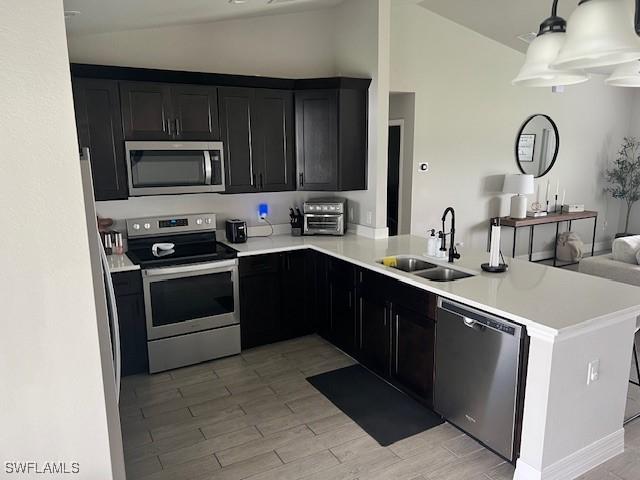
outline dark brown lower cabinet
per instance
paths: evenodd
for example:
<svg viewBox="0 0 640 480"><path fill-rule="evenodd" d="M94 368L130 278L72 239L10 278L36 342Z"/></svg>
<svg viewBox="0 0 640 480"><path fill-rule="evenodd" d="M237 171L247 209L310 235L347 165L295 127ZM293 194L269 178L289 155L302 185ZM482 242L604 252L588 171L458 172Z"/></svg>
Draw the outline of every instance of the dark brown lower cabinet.
<svg viewBox="0 0 640 480"><path fill-rule="evenodd" d="M355 266L347 262L333 258L329 260L328 271L328 302L329 328L326 338L346 353L354 356L357 352L357 338L356 283L356 270Z"/></svg>
<svg viewBox="0 0 640 480"><path fill-rule="evenodd" d="M391 322L393 358L391 364L391 377L396 384L412 392L432 406L433 386L435 331L435 322L423 314L419 314L395 304L393 309Z"/></svg>
<svg viewBox="0 0 640 480"><path fill-rule="evenodd" d="M240 293L241 343L243 349L254 347L310 334L315 331L310 311L307 306L310 301L308 296L314 292L306 283L309 260L308 252L300 250L290 252L244 257L239 261Z"/></svg>
<svg viewBox="0 0 640 480"><path fill-rule="evenodd" d="M119 325L121 356L122 376L144 373L148 373L148 358L146 325L141 275L139 271L127 272L114 273L112 277L114 284Z"/></svg>
<svg viewBox="0 0 640 480"><path fill-rule="evenodd" d="M359 312L360 335L359 356L361 362L373 371L383 376L389 376L390 356L390 329L389 329L391 309L389 303L378 299L365 296L360 296Z"/></svg>

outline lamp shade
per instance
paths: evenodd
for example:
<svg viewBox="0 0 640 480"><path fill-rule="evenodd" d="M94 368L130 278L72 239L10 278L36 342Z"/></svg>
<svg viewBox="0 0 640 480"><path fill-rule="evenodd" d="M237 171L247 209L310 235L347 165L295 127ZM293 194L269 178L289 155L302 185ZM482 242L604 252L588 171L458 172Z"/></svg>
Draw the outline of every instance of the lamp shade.
<svg viewBox="0 0 640 480"><path fill-rule="evenodd" d="M635 14L633 0L590 0L580 4L570 17L567 26L566 40L551 67L561 69L588 69L627 63L640 58L640 39L636 33L634 24Z"/></svg>
<svg viewBox="0 0 640 480"><path fill-rule="evenodd" d="M503 189L503 193L508 193L524 195L534 193L534 176L525 174L509 174L505 175Z"/></svg>
<svg viewBox="0 0 640 480"><path fill-rule="evenodd" d="M513 85L528 87L551 87L565 85L572 85L586 82L589 78L585 73L579 70L564 70L551 68L551 64L556 58L565 40L566 33L562 32L549 32L535 38L528 48L525 62L518 75L513 81Z"/></svg>
<svg viewBox="0 0 640 480"><path fill-rule="evenodd" d="M640 87L640 61L635 61L620 66L614 71L610 77L605 80L605 83L610 86L623 87Z"/></svg>

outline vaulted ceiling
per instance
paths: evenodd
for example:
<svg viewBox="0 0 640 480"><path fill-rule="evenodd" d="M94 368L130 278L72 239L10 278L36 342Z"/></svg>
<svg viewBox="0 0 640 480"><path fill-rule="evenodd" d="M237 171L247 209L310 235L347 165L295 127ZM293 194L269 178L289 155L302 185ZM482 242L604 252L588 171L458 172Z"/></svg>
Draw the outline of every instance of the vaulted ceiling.
<svg viewBox="0 0 640 480"><path fill-rule="evenodd" d="M226 19L298 12L333 7L344 0L64 0L65 12L78 12L66 19L67 31L71 35L108 32L173 25L203 23Z"/></svg>

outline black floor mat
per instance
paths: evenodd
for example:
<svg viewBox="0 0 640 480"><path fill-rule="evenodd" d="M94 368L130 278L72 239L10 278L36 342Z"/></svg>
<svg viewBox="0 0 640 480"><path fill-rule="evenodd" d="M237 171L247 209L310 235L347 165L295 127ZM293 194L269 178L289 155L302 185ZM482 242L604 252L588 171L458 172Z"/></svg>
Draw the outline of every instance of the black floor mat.
<svg viewBox="0 0 640 480"><path fill-rule="evenodd" d="M310 383L378 442L383 447L444 423L440 417L407 395L399 391L361 366L355 365L307 378Z"/></svg>

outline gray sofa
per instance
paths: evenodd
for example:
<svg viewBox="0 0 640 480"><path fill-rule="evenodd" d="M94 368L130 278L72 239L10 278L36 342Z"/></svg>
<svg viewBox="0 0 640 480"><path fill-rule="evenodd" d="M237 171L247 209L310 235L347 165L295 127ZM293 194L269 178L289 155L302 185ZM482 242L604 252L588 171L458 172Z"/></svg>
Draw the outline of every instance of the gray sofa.
<svg viewBox="0 0 640 480"><path fill-rule="evenodd" d="M640 265L622 262L614 260L612 253L607 255L586 258L581 260L579 266L579 271L583 273L607 278L612 280L637 286L640 286Z"/></svg>

